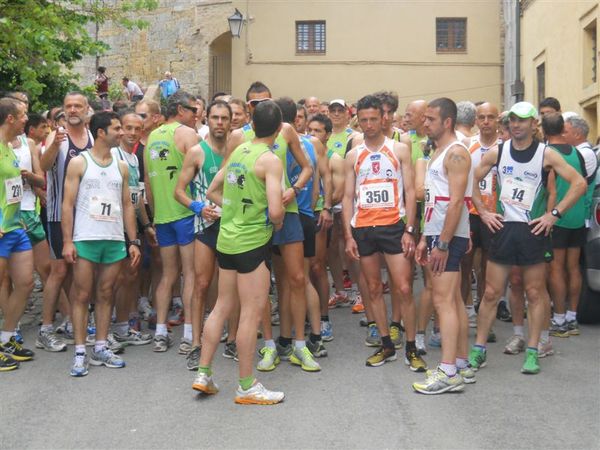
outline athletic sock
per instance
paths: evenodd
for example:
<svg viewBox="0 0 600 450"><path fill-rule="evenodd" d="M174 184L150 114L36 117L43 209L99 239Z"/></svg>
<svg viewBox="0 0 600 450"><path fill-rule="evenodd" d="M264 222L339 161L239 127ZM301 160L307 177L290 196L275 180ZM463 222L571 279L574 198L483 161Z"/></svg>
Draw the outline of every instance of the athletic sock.
<svg viewBox="0 0 600 450"><path fill-rule="evenodd" d="M465 358L456 357L456 365L457 369L463 369L468 367L468 360Z"/></svg>
<svg viewBox="0 0 600 450"><path fill-rule="evenodd" d="M95 343L94 347L94 351L97 352L101 351L102 349L106 347L106 340L96 340Z"/></svg>
<svg viewBox="0 0 600 450"><path fill-rule="evenodd" d="M423 330L418 330L416 333L416 334L421 335L425 336L423 335L425 335L425 331Z"/></svg>
<svg viewBox="0 0 600 450"><path fill-rule="evenodd" d="M70 320L66 322L65 328L67 332L68 333L72 334L73 332L73 325L71 321Z"/></svg>
<svg viewBox="0 0 600 450"><path fill-rule="evenodd" d="M156 328L155 335L158 336L167 336L168 334L167 328L166 324L156 324Z"/></svg>
<svg viewBox="0 0 600 450"><path fill-rule="evenodd" d="M524 337L524 326L520 325L519 326L515 325L514 327L513 325L513 333L518 336Z"/></svg>
<svg viewBox="0 0 600 450"><path fill-rule="evenodd" d="M485 352L486 352L486 346L484 345L474 344L473 348L477 348Z"/></svg>
<svg viewBox="0 0 600 450"><path fill-rule="evenodd" d="M318 343L321 339L321 335L319 334L314 334L311 332L309 336L309 338L310 342L314 344Z"/></svg>
<svg viewBox="0 0 600 450"><path fill-rule="evenodd" d="M190 341L192 340L192 324L190 323L191 324L184 323L184 325L183 338Z"/></svg>
<svg viewBox="0 0 600 450"><path fill-rule="evenodd" d="M75 353L78 354L85 354L86 352L86 346L84 345L75 345Z"/></svg>
<svg viewBox="0 0 600 450"><path fill-rule="evenodd" d="M295 340L294 345L296 349L300 350L306 346L306 344L305 340Z"/></svg>
<svg viewBox="0 0 600 450"><path fill-rule="evenodd" d="M212 376L212 370L210 366L199 366L198 371L200 373L206 374L208 376Z"/></svg>
<svg viewBox="0 0 600 450"><path fill-rule="evenodd" d="M252 375L247 377L241 378L239 380L239 384L242 389L246 391L251 388L254 383L255 379Z"/></svg>
<svg viewBox="0 0 600 450"><path fill-rule="evenodd" d="M571 322L576 320L576 315L578 314L574 311L567 310L565 319L566 319L567 322Z"/></svg>
<svg viewBox="0 0 600 450"><path fill-rule="evenodd" d="M0 334L0 343L3 344L7 343L13 335L13 331L1 331Z"/></svg>
<svg viewBox="0 0 600 450"><path fill-rule="evenodd" d="M272 339L268 339L270 340L265 340L264 343L265 347L275 350L276 350L276 348L275 341Z"/></svg>
<svg viewBox="0 0 600 450"><path fill-rule="evenodd" d="M564 324L565 322L565 314L560 314L554 313L553 315L553 319L556 324L559 325L559 326Z"/></svg>
<svg viewBox="0 0 600 450"><path fill-rule="evenodd" d="M527 347L527 350L533 352L537 353L536 354L538 353L538 349L535 347Z"/></svg>
<svg viewBox="0 0 600 450"><path fill-rule="evenodd" d="M405 344L405 349L407 353L412 351L416 352L416 341L409 341L407 340Z"/></svg>
<svg viewBox="0 0 600 450"><path fill-rule="evenodd" d="M54 329L52 324L48 325L41 325L40 330L41 333L48 333L53 332Z"/></svg>
<svg viewBox="0 0 600 450"><path fill-rule="evenodd" d="M394 349L394 344L393 344L389 335L385 335L387 336L381 336L381 338L382 346L387 349Z"/></svg>
<svg viewBox="0 0 600 450"><path fill-rule="evenodd" d="M321 316L321 321L325 322L329 322L330 320L328 315L323 315L325 316Z"/></svg>
<svg viewBox="0 0 600 450"><path fill-rule="evenodd" d="M128 333L129 327L129 323L127 322L119 322L114 325L114 329L118 335L122 336L126 336Z"/></svg>
<svg viewBox="0 0 600 450"><path fill-rule="evenodd" d="M549 338L549 330L546 329L541 331L540 340L542 342L548 342Z"/></svg>
<svg viewBox="0 0 600 450"><path fill-rule="evenodd" d="M442 362L439 367L448 377L452 377L456 375L457 371L457 367L456 364L453 364Z"/></svg>
<svg viewBox="0 0 600 450"><path fill-rule="evenodd" d="M393 320L390 324L390 327L394 326L398 328L398 329L402 329L401 324L398 322L394 322Z"/></svg>
<svg viewBox="0 0 600 450"><path fill-rule="evenodd" d="M292 339L281 336L278 338L279 346L280 344L283 348L292 344Z"/></svg>
<svg viewBox="0 0 600 450"><path fill-rule="evenodd" d="M172 298L173 307L176 307L183 308L182 298L179 296L177 296Z"/></svg>

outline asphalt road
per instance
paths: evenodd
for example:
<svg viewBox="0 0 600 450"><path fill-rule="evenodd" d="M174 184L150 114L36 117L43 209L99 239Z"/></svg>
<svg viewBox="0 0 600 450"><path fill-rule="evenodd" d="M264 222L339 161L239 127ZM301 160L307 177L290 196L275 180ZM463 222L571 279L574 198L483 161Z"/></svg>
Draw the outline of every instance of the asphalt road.
<svg viewBox="0 0 600 450"><path fill-rule="evenodd" d="M511 332L511 325L499 322L495 327L499 340L489 346L488 365L477 374L477 384L467 386L464 393L425 396L412 392L411 383L423 376L410 372L400 359L378 368L365 367L365 360L373 350L364 345L365 329L358 326L358 317L345 308L332 311L335 340L327 345L329 356L320 360L323 370L312 375L284 362L272 373L259 375L259 379L269 388L286 392L285 403L275 406L242 406L234 404L233 399L238 377L235 363L217 355L213 370L222 391L213 397L200 397L191 388L194 374L185 369L185 359L173 349L163 354L152 353L151 346L128 348L123 356L128 364L123 370L91 367L88 377L75 379L68 376L73 349L57 354L38 351L34 361L22 364L19 370L0 374L2 392L0 448L290 448L506 448L583 449L600 447L599 326L582 326L581 336L555 340L556 355L542 360L542 372L536 376L521 375L522 356L509 356L502 353L503 344ZM430 349L426 359L430 366L437 365L440 350ZM25 333L26 342L33 346L35 329L30 327Z"/></svg>

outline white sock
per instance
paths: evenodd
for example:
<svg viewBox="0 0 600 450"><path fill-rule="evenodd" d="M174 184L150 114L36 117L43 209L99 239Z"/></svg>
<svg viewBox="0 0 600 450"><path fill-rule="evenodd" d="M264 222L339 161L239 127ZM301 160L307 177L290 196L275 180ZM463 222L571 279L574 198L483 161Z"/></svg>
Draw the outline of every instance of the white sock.
<svg viewBox="0 0 600 450"><path fill-rule="evenodd" d="M184 325L183 338L190 341L192 340L192 324L190 324L184 323Z"/></svg>
<svg viewBox="0 0 600 450"><path fill-rule="evenodd" d="M549 339L549 330L542 330L540 337L540 341L543 342L547 342Z"/></svg>
<svg viewBox="0 0 600 450"><path fill-rule="evenodd" d="M106 347L106 341L104 340L101 341L96 339L94 347L94 351L97 352L101 351L102 349Z"/></svg>
<svg viewBox="0 0 600 450"><path fill-rule="evenodd" d="M182 298L179 296L175 296L177 297L173 297L172 300L173 306L176 307L183 308Z"/></svg>
<svg viewBox="0 0 600 450"><path fill-rule="evenodd" d="M86 346L84 345L75 345L75 353L78 354L85 354L86 352Z"/></svg>
<svg viewBox="0 0 600 450"><path fill-rule="evenodd" d="M514 327L513 325L513 331L514 335L520 336L523 337L524 335L524 326L519 326L515 325Z"/></svg>
<svg viewBox="0 0 600 450"><path fill-rule="evenodd" d="M71 321L70 320L66 322L65 328L67 332L68 333L73 333L73 325Z"/></svg>
<svg viewBox="0 0 600 450"><path fill-rule="evenodd" d="M575 320L576 320L576 314L578 314L574 311L567 310L566 314L566 318L565 316L567 322L571 322Z"/></svg>
<svg viewBox="0 0 600 450"><path fill-rule="evenodd" d="M457 368L455 364L440 363L440 368L446 375L450 377L454 376L457 372Z"/></svg>
<svg viewBox="0 0 600 450"><path fill-rule="evenodd" d="M463 369L468 367L468 360L464 358L457 358L456 361L456 365L457 369Z"/></svg>
<svg viewBox="0 0 600 450"><path fill-rule="evenodd" d="M306 346L306 344L305 340L295 340L295 348L300 350Z"/></svg>
<svg viewBox="0 0 600 450"><path fill-rule="evenodd" d="M553 319L556 324L559 325L563 325L565 321L565 314L560 314L554 313L553 315Z"/></svg>
<svg viewBox="0 0 600 450"><path fill-rule="evenodd" d="M4 331L4 330L0 332L0 343L3 344L7 343L13 335L14 332L12 331Z"/></svg>
<svg viewBox="0 0 600 450"><path fill-rule="evenodd" d="M48 325L41 325L40 330L40 332L44 333L48 333L53 331L54 329L52 324Z"/></svg>
<svg viewBox="0 0 600 450"><path fill-rule="evenodd" d="M270 340L265 340L264 343L265 347L275 350L276 348L275 341L272 339L268 339Z"/></svg>
<svg viewBox="0 0 600 450"><path fill-rule="evenodd" d="M158 336L167 336L168 332L166 324L157 324L156 327L155 335Z"/></svg>
<svg viewBox="0 0 600 450"><path fill-rule="evenodd" d="M117 323L114 325L114 329L116 333L122 336L126 336L128 334L129 326L128 322L119 322L121 323Z"/></svg>

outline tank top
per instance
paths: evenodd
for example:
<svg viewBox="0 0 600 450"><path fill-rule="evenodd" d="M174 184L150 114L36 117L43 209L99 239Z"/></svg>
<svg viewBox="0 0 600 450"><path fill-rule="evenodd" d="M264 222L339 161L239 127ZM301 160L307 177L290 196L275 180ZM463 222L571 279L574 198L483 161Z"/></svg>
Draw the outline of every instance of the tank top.
<svg viewBox="0 0 600 450"><path fill-rule="evenodd" d="M497 177L497 169L494 165L482 181L479 182L479 187L483 204L487 211L496 212L497 200L496 189ZM478 136L474 136L469 149L471 156L471 162L473 170L479 165L484 154L491 148L500 144L499 140L491 147L487 148L482 145ZM473 204L471 204L469 211L472 214L478 215L477 210Z"/></svg>
<svg viewBox="0 0 600 450"><path fill-rule="evenodd" d="M585 226L585 219L590 216L586 215L587 210L586 199L586 195L580 197L574 205L562 214L562 217L554 224L557 226L570 229L577 229ZM564 153L561 149L548 145L553 148L562 156L565 161L577 171L580 175L585 176L585 165L583 158L575 147L571 146L562 146L562 149L569 148L568 153ZM570 186L570 184L563 178L556 174L556 201L557 205L565 196Z"/></svg>
<svg viewBox="0 0 600 450"><path fill-rule="evenodd" d="M313 144L306 137L300 137L300 143L313 169L313 175L306 184L297 196L297 200L299 213L301 213L310 217L314 217L314 212L312 208L312 199L314 175L317 169L317 162ZM301 172L301 166L296 161L290 152L287 153L287 170L292 186L296 183Z"/></svg>
<svg viewBox="0 0 600 450"><path fill-rule="evenodd" d="M427 136L419 136L415 130L409 130L409 138L411 142L411 156L413 164L414 165L418 159L423 158L423 149L427 141Z"/></svg>
<svg viewBox="0 0 600 450"><path fill-rule="evenodd" d="M94 141L91 134L88 130L88 143L82 148L77 147L68 135L66 140L61 143L53 166L47 173L47 216L49 222L60 222L62 215L62 203L63 197L64 181L68 165L71 160L82 152L91 149Z"/></svg>
<svg viewBox="0 0 600 450"><path fill-rule="evenodd" d="M425 190L424 235L429 236L439 236L442 232L449 205L450 197L448 178L444 168L444 161L448 151L453 145L458 145L466 149L466 146L461 142L457 140L448 145L435 160L428 160L425 182ZM471 164L467 185L464 196L464 201L460 218L453 236L468 238L470 234L468 211L471 201L473 177L473 165Z"/></svg>
<svg viewBox="0 0 600 450"><path fill-rule="evenodd" d="M205 140L200 143L204 153L204 161L200 170L192 182L192 198L197 201L201 201L213 205L206 197L208 189L216 174L219 170L223 161L223 156L213 151ZM208 221L201 217L196 216L194 225L196 234L213 225L214 221ZM215 211L221 211L220 207L216 206Z"/></svg>
<svg viewBox="0 0 600 450"><path fill-rule="evenodd" d="M543 184L543 164L545 148L545 144L539 142L533 155L529 161L522 163L515 160L512 155L513 151L518 152L512 148L512 141L508 140L503 145L497 166L498 188L498 212L503 215L505 222L528 222L543 215L546 209L547 199L546 190Z"/></svg>
<svg viewBox="0 0 600 450"><path fill-rule="evenodd" d="M73 235L73 241L94 241L99 240L124 241L123 209L122 200L123 178L118 165L118 159L113 156L110 163L105 166L99 165L88 151L81 153L86 163L86 167L80 183L75 206L75 215Z"/></svg>
<svg viewBox="0 0 600 450"><path fill-rule="evenodd" d="M272 237L272 226L268 220L266 187L264 181L256 176L254 168L258 157L271 150L264 144L252 144L248 142L237 147L231 155L227 163L223 189L223 201L219 235L217 241L217 251L227 254L239 254L258 248L267 244Z"/></svg>
<svg viewBox="0 0 600 450"><path fill-rule="evenodd" d="M23 194L23 189L22 178L18 162L14 152L11 148L4 144L0 143L0 232L6 233L22 227L20 219L21 202Z"/></svg>
<svg viewBox="0 0 600 450"><path fill-rule="evenodd" d="M18 137L21 145L17 148L13 148L13 151L17 159L20 169L23 169L32 172L32 162L31 151L25 134ZM23 194L21 202L21 211L35 211L36 207L36 196L30 183L24 179L22 180L23 186Z"/></svg>
<svg viewBox="0 0 600 450"><path fill-rule="evenodd" d="M141 194L141 190L139 182L140 178L139 161L135 153L128 153L119 147L111 148L111 153L113 157L128 164L128 183L130 194L130 198L133 205L139 210L140 205L139 201Z"/></svg>
<svg viewBox="0 0 600 450"><path fill-rule="evenodd" d="M372 151L363 143L357 147L356 160L354 165L355 179L354 214L351 220L352 227L356 228L393 225L399 221L405 214L403 195L403 181L400 162L393 151L394 141L386 137L382 145L378 150Z"/></svg>
<svg viewBox="0 0 600 450"><path fill-rule="evenodd" d="M336 134L332 134L329 138L327 142L327 147L338 154L343 158L345 158L346 152L346 148L349 137L353 132L352 128L347 128L342 131Z"/></svg>
<svg viewBox="0 0 600 450"><path fill-rule="evenodd" d="M149 137L146 148L147 162L147 169L149 180L145 181L150 183L154 200L154 223L159 224L170 223L195 214L175 200L174 195L178 177L183 165L184 155L176 148L174 137L176 130L182 125L177 122L162 125L162 126L152 132ZM186 189L187 195L191 197L189 185Z"/></svg>

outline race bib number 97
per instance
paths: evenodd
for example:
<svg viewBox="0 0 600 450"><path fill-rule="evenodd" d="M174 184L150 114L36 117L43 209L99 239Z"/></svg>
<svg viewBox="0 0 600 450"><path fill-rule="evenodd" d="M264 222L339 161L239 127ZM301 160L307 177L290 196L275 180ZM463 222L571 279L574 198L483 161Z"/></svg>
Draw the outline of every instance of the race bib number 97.
<svg viewBox="0 0 600 450"><path fill-rule="evenodd" d="M393 184L390 182L382 182L380 183L372 183L360 185L359 189L360 207L363 208L391 208L395 206L395 202Z"/></svg>

